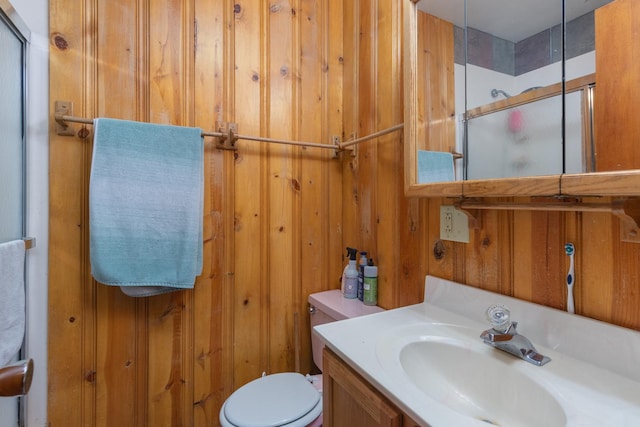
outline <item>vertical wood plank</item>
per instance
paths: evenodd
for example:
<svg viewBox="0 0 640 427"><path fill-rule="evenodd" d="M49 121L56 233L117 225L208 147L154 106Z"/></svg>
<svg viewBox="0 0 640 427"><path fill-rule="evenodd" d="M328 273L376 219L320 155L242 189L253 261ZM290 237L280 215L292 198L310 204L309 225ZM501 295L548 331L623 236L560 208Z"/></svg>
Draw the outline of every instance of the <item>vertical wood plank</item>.
<svg viewBox="0 0 640 427"><path fill-rule="evenodd" d="M611 282L613 283L612 318L609 322L626 327L639 329L640 320L640 316L638 308L640 304L640 290L636 278L640 276L640 249L637 244L631 243L620 242L618 250L614 252L614 259L619 267Z"/></svg>
<svg viewBox="0 0 640 427"><path fill-rule="evenodd" d="M134 361L136 374L134 409L134 421L136 425L148 425L149 419L149 370L148 366L149 356L149 344L148 340L149 326L149 302L145 299L135 300L135 326L136 330L135 357ZM149 2L143 1L137 1L136 22L135 58L136 62L135 78L136 120L150 121L150 45L149 40L150 28L149 15L150 17ZM117 86L109 89L118 92Z"/></svg>
<svg viewBox="0 0 640 427"><path fill-rule="evenodd" d="M328 67L328 71L324 89L326 102L324 110L324 133L321 141L330 141L334 135L343 136L343 119L345 100L351 94L345 94L345 69L344 65L345 49L343 44L345 32L345 21L343 15L343 2L339 0L330 0L322 3L328 6L324 11L325 23L326 63ZM342 166L343 160L333 158L333 153L327 153L332 159L325 171L326 186L323 195L328 224L328 248L324 255L328 268L326 272L328 288L332 289L340 287L340 280L344 265L341 258L343 243L344 224L343 223Z"/></svg>
<svg viewBox="0 0 640 427"><path fill-rule="evenodd" d="M470 239L469 245L461 245L469 248L461 248L458 250L468 249L463 252L458 252L458 258L464 259L465 270L463 282L485 289L498 292L501 279L500 274L500 249L505 241L508 242L509 236L502 236L500 224L500 216L498 212L487 211L485 212L476 212L480 217L482 229L469 229Z"/></svg>
<svg viewBox="0 0 640 427"><path fill-rule="evenodd" d="M295 323L295 354L296 368L301 372L312 372L310 323L308 312L307 296L312 293L328 289L331 285L327 260L331 252L330 235L331 206L326 196L330 191L329 170L336 162L329 150L303 149L300 155L301 176L300 183L300 215L296 220L300 233L300 276L297 280L299 284L294 307ZM300 112L297 118L297 127L300 140L308 140L321 136L320 143L330 143L330 131L326 125L330 102L329 81L331 69L336 63L331 61L328 41L329 23L329 2L320 2L316 0L302 0L300 4L299 14L301 54L298 59L300 89L297 94Z"/></svg>
<svg viewBox="0 0 640 427"><path fill-rule="evenodd" d="M404 203L402 174L395 170L389 170L387 165L401 164L403 155L401 142L402 132L395 132L365 143L372 149L371 155L375 160L376 167L372 181L375 190L377 207L375 217L371 218L376 240L375 244L376 252L370 255L378 265L383 262L385 267L378 270L378 301L380 306L396 307L400 296L398 283L406 279L402 273L402 262L409 257L409 252L418 252L419 248L405 245L402 251L394 250L402 239L401 232ZM402 14L399 2L378 2L376 25L377 30L376 55L376 67L379 77L377 81L377 98L376 129L381 130L402 123L402 88L400 80L391 78L401 74L401 47L399 43L402 26L401 25ZM361 155L368 156L366 151Z"/></svg>
<svg viewBox="0 0 640 427"><path fill-rule="evenodd" d="M532 212L522 212L513 212L513 227L514 231L513 248L513 252L510 263L517 259L517 268L514 268L512 277L513 283L513 296L521 299L528 300L532 300L532 288L530 284L530 279L533 274L531 260L528 255L533 247L533 234L540 230L532 230Z"/></svg>
<svg viewBox="0 0 640 427"><path fill-rule="evenodd" d="M582 314L589 317L610 321L612 320L614 308L613 304L615 287L606 285L615 279L616 263L615 258L616 242L617 236L613 218L609 215L598 213L583 213L582 245L577 247L577 256L581 261L581 269L576 270L576 285L574 289L580 297Z"/></svg>
<svg viewBox="0 0 640 427"><path fill-rule="evenodd" d="M223 158L217 162L218 167L215 171L224 170L224 174L218 173L213 176L217 187L222 189L219 198L215 199L219 204L215 206L218 214L222 216L222 233L220 237L224 242L218 248L223 250L220 265L222 272L221 320L219 326L221 347L217 360L221 361L217 368L220 373L219 379L214 381L214 390L218 391L218 399L214 405L214 414L217 414L225 399L233 390L235 382L235 351L234 331L235 309L235 274L236 270L235 261L235 193L236 177L234 169L235 161L235 153L226 153ZM223 59L220 69L224 71L222 81L222 104L219 109L218 117L222 117L223 121L236 122L235 109L236 103L234 90L236 86L235 59L236 46L235 39L235 0L225 0L223 7L222 45L220 48Z"/></svg>
<svg viewBox="0 0 640 427"><path fill-rule="evenodd" d="M82 173L82 192L77 196L81 207L82 215L81 219L82 229L82 235L81 244L79 248L84 280L81 284L81 291L83 295L82 317L83 321L83 340L89 343L96 343L97 325L96 309L97 301L97 284L90 275L89 254L89 221L88 198L89 179L91 164L92 150L90 144L83 144L83 150L82 163L80 169ZM86 0L83 4L83 30L91 35L83 37L83 53L85 57L82 78L84 85L82 112L90 116L95 116L97 112L97 82L95 58L98 50L99 41L96 35L97 28L93 17L97 11L97 5L95 1ZM83 421L96 419L97 392L95 383L100 380L97 364L97 350L95 345L85 346L82 351L83 357L82 366L84 374L82 395Z"/></svg>
<svg viewBox="0 0 640 427"><path fill-rule="evenodd" d="M360 24L360 0L349 2L344 2L342 7L344 29L343 52L344 87L352 89L344 96L342 122L343 130L341 136L343 140L355 137L358 131L359 117L360 93L358 89L359 71L359 51L360 40L359 36ZM345 151L341 154L342 176L342 186L341 191L343 212L342 217L342 228L343 238L340 250L340 261L343 269L347 262L345 246L357 247L360 227L358 219L359 197L356 186L357 182L355 176L359 167L358 157L353 157ZM343 274L341 269L339 274Z"/></svg>
<svg viewBox="0 0 640 427"><path fill-rule="evenodd" d="M92 341L95 337L95 286L91 280L87 263L88 235L86 192L88 181L88 161L91 156L91 147L80 138L72 137L60 137L51 132L50 169L58 172L50 177L50 197L49 306L58 308L48 312L50 341L48 360L49 369L57 369L57 375L49 380L48 413L52 420L81 424L83 420L95 418L95 394L96 366L94 346L86 346L85 340ZM95 51L95 37L85 37L96 29L92 20L95 5L88 1L77 1L71 13L66 13L66 5L52 5L50 17L51 43L50 62L55 69L76 70L75 80L54 75L50 87L51 109L55 100L75 100L74 111L78 114L93 114L93 79L92 56Z"/></svg>
<svg viewBox="0 0 640 427"><path fill-rule="evenodd" d="M181 291L149 298L148 363L154 368L149 371L148 385L149 389L149 424L159 425L169 420L174 425L192 425L192 402L193 360L191 354L193 343L193 322L191 318L193 291ZM149 14L151 23L149 38L150 108L149 118L153 122L193 126L192 81L190 73L193 68L193 54L194 36L192 3L173 0L165 0L150 3Z"/></svg>
<svg viewBox="0 0 640 427"><path fill-rule="evenodd" d="M378 83L378 38L384 30L377 27L379 1L361 1L359 7L357 64L358 68L357 89L359 94L357 107L358 115L358 125L355 129L357 136L369 135L377 130L377 115L379 90ZM376 218L378 214L377 179L377 145L374 140L358 145L357 167L354 171L354 182L353 189L357 202L355 206L356 220L354 226L355 234L350 245L361 250L366 250L372 256L378 258Z"/></svg>
<svg viewBox="0 0 640 427"><path fill-rule="evenodd" d="M564 236L566 232L563 214L558 212L534 212L532 216L532 245L530 249L530 256L532 260L532 276L530 282L531 290L531 301L541 304L561 309L566 308L565 299L566 291L565 276L562 272L564 268L566 255L564 249L565 240ZM546 233L542 233L538 230L546 230Z"/></svg>
<svg viewBox="0 0 640 427"><path fill-rule="evenodd" d="M83 307L86 302L83 290L87 280L85 268L81 263L79 250L83 243L83 221L81 207L76 196L81 193L84 176L82 164L84 146L75 138L53 137L50 153L50 167L55 170L63 163L68 164L67 168L51 177L49 191L51 196L49 208L49 237L50 245L58 249L49 253L49 304L57 309L48 311L49 341L48 364L60 373L49 379L48 414L53 419L67 419L71 423L81 424L83 406L76 403L82 402L83 378L88 372L82 372L85 365L83 359L84 350L83 331L85 320ZM59 64L70 63L55 51L52 55L52 62ZM64 31L59 22L53 22L51 28ZM54 87L51 92L54 97L64 95ZM65 37L68 43L73 41L69 32Z"/></svg>
<svg viewBox="0 0 640 427"><path fill-rule="evenodd" d="M392 284L396 292L395 305L399 307L417 303L424 300L424 279L429 269L431 249L431 237L429 229L429 200L403 198L399 211L404 213L401 217L400 240L402 244L402 248L397 255L399 256L397 271L395 272L396 282ZM394 307L392 306L381 305L386 308Z"/></svg>
<svg viewBox="0 0 640 427"><path fill-rule="evenodd" d="M268 150L268 173L267 190L269 195L268 206L268 243L267 248L269 269L267 290L265 298L268 308L267 325L268 329L267 366L268 372L280 372L293 364L292 354L289 350L294 348L293 332L294 318L293 300L295 295L294 288L299 270L299 248L296 236L298 223L294 219L299 210L298 194L300 187L300 179L298 175L298 148L285 145L269 145ZM292 55L293 50L299 49L299 42L297 30L298 10L295 2L282 0L271 4L267 13L267 32L266 67L270 76L268 88L269 97L264 113L267 118L267 134L277 138L292 139L295 131L296 100L294 97L298 70Z"/></svg>
<svg viewBox="0 0 640 427"><path fill-rule="evenodd" d="M98 284L96 289L97 295L96 317L97 321L97 370L96 391L102 398L96 402L96 424L105 426L131 424L136 422L137 409L146 406L146 402L137 399L140 395L139 390L146 389L146 382L138 382L139 367L146 364L146 360L138 358L137 336L145 329L138 322L145 324L146 319L136 316L138 304L135 300L125 295L118 288ZM99 3L97 13L109 22L116 22L120 25L98 26L98 45L96 66L97 84L96 103L101 116L132 120L145 118L136 115L140 111L138 101L145 96L137 75L139 58L147 58L147 53L138 42L139 34L146 29L139 27L139 9L136 3L117 1ZM131 28L135 31L122 31L122 28ZM144 392L140 397L146 397Z"/></svg>
<svg viewBox="0 0 640 427"><path fill-rule="evenodd" d="M227 205L226 209L233 209L235 217L235 234L234 271L235 275L233 329L234 360L233 375L236 388L255 378L267 369L266 361L267 325L262 314L267 312L267 305L263 295L267 288L268 258L262 258L267 254L265 221L268 217L265 202L269 197L264 181L266 171L262 144L249 141L238 141L238 149L235 165L235 195L234 208ZM261 118L268 76L263 63L263 13L262 6L254 2L245 1L234 4L234 53L235 73L233 90L231 95L235 103L234 118L242 132L251 135L260 135L262 131Z"/></svg>
<svg viewBox="0 0 640 427"><path fill-rule="evenodd" d="M196 321L194 335L194 368L193 417L194 425L213 425L217 424L219 409L232 390L229 379L233 378L231 322L228 315L233 313L230 301L232 293L228 263L232 256L232 251L228 250L233 234L233 213L225 210L225 203L233 204L227 200L233 185L233 153L215 149L215 140L205 140L205 222L203 259L212 262L205 261L202 275L195 288L194 303L194 317ZM225 46L229 42L228 27L233 24L233 4L227 2L196 2L196 38L194 64L195 101L195 119L198 126L204 129L214 129L216 121L231 121L229 115L230 108L229 93L226 86L233 76L232 68L225 59Z"/></svg>

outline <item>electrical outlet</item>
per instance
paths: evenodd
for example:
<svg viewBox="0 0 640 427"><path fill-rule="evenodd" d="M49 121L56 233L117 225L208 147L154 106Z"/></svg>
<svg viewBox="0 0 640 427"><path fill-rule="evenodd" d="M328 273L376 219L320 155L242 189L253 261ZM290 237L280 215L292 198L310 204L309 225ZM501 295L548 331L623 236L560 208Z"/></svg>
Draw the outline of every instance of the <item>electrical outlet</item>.
<svg viewBox="0 0 640 427"><path fill-rule="evenodd" d="M469 232L468 217L462 212L458 210L453 206L440 206L440 239L445 240L467 243L469 242Z"/></svg>

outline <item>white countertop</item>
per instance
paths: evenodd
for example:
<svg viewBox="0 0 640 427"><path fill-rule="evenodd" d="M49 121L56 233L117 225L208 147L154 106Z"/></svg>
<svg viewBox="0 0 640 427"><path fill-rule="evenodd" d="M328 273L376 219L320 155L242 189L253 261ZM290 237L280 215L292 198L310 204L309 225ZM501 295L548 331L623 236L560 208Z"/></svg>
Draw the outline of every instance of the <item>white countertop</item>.
<svg viewBox="0 0 640 427"><path fill-rule="evenodd" d="M444 402L433 398L423 392L402 369L398 354L400 348L411 342L442 338L465 342L474 351L507 363L508 367L527 377L548 392L560 406L566 417L566 426L596 427L611 426L640 426L640 333L556 310L439 279L427 278L426 298L429 302L318 326L314 330L333 351L417 422L434 427L477 426L486 427L490 424L462 414L452 409ZM529 338L541 354L551 357L552 361L540 368L483 343L479 336L482 331L489 328L488 322L483 322L485 309L493 303L504 303L510 307L512 319L518 322L518 332ZM485 378L487 393L500 386L500 378ZM518 393L526 396L526 390ZM517 425L527 426L527 422Z"/></svg>

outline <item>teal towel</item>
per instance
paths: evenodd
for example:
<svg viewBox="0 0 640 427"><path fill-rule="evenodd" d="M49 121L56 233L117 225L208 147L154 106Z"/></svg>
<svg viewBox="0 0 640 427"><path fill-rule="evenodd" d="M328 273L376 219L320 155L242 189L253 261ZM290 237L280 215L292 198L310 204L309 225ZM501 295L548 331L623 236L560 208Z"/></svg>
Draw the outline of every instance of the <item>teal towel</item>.
<svg viewBox="0 0 640 427"><path fill-rule="evenodd" d="M420 150L418 150L418 183L430 183L454 181L454 170L453 157L452 153Z"/></svg>
<svg viewBox="0 0 640 427"><path fill-rule="evenodd" d="M203 145L201 129L108 119L96 119L94 126L95 133L89 195L90 239L90 257L92 274L97 281L106 285L119 286L127 294L133 296L148 296L193 287L196 278L202 270L203 166Z"/></svg>

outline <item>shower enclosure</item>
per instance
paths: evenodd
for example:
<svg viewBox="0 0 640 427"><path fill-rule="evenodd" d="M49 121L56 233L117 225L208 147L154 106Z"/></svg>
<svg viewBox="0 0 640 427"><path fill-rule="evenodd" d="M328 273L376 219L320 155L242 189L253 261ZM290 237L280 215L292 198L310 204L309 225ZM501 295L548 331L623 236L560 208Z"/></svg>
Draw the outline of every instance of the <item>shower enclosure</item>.
<svg viewBox="0 0 640 427"><path fill-rule="evenodd" d="M563 102L560 84L527 90L518 95L510 96L502 89L493 89L491 93L504 98L468 111L466 115L466 132L472 138L465 138L467 158L466 169L467 179L480 179L588 172L593 170L593 112L592 108L596 76L590 75L567 83L566 93ZM559 118L564 108L564 123Z"/></svg>
<svg viewBox="0 0 640 427"><path fill-rule="evenodd" d="M2 134L0 141L0 242L22 239L26 234L26 143L25 139L26 127L26 60L29 31L19 18L7 0L0 0L0 95L0 127ZM0 397L0 427L14 427L19 425L19 405L20 401L18 397ZM15 359L19 358L20 354L16 354Z"/></svg>

